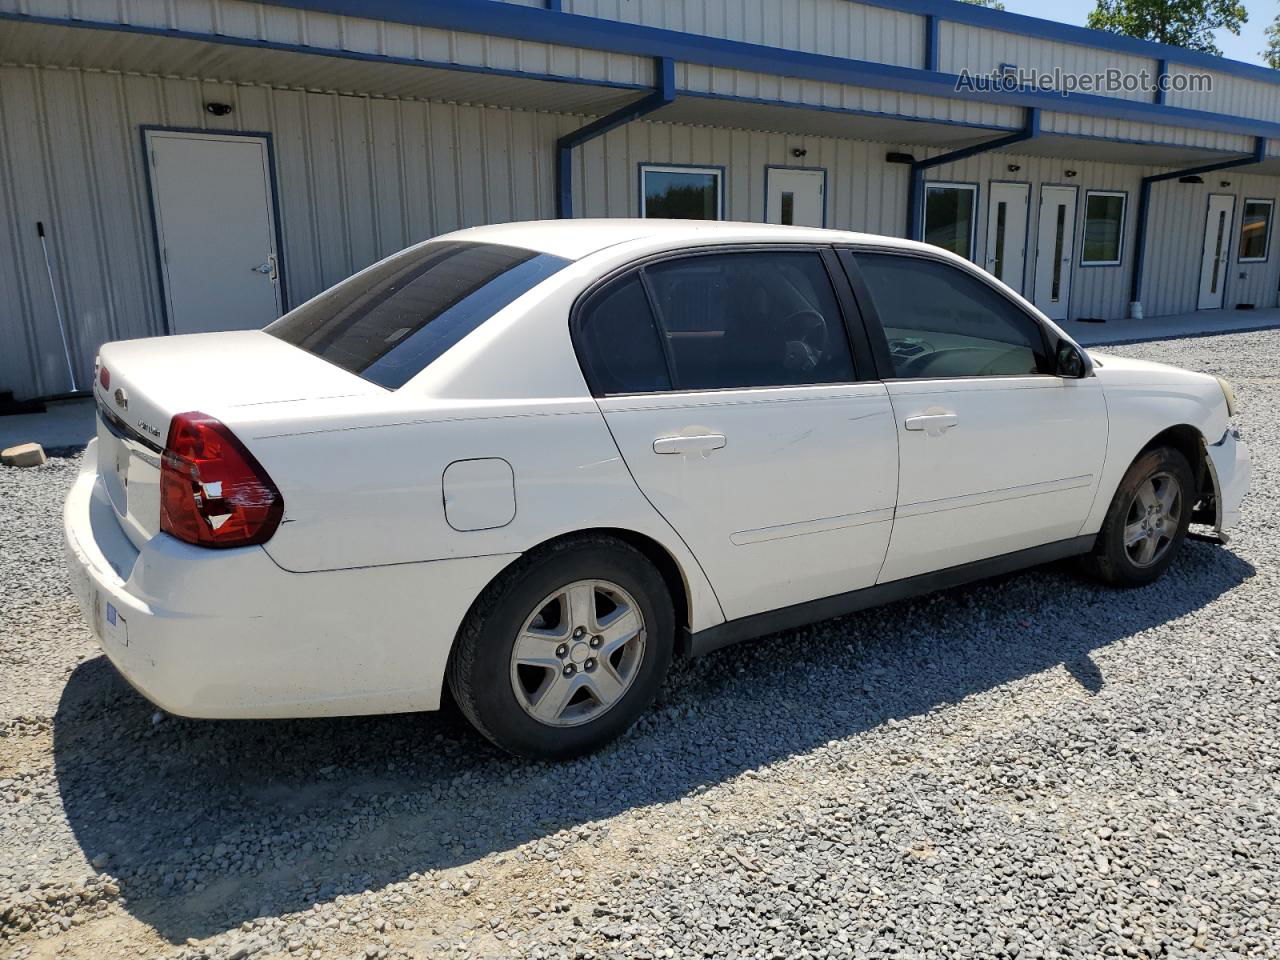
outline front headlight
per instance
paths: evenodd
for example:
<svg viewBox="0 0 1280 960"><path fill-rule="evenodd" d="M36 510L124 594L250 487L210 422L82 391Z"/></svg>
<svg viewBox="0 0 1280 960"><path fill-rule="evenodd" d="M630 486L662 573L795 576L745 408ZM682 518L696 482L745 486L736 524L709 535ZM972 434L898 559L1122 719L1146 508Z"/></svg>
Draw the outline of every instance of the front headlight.
<svg viewBox="0 0 1280 960"><path fill-rule="evenodd" d="M1229 417L1233 417L1237 411L1238 407L1235 392L1231 383L1221 377L1215 377L1221 388L1226 402Z"/></svg>

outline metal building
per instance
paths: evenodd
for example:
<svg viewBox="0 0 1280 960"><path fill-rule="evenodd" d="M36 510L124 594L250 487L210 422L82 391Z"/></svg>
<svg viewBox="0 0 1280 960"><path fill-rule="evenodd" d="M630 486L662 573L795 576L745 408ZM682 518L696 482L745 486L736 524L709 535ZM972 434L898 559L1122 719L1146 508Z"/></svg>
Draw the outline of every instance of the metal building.
<svg viewBox="0 0 1280 960"><path fill-rule="evenodd" d="M105 340L223 328L256 327L356 270L417 240L477 223L563 216L694 216L814 224L923 238L971 257L1058 318L1106 318L1276 305L1280 270L1269 254L1280 175L1280 72L949 0L65 0L0 0L0 388L24 397L60 394L71 389L58 318L62 312L78 387L85 388L97 346Z"/></svg>

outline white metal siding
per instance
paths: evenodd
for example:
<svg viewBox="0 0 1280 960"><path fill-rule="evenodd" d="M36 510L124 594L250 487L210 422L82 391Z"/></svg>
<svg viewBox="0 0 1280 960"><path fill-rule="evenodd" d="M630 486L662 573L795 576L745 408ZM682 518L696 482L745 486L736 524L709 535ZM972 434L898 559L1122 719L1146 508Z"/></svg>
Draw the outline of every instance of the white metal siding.
<svg viewBox="0 0 1280 960"><path fill-rule="evenodd" d="M648 58L527 41L480 35L233 0L0 0L0 8L34 15L161 28L387 56L618 83L653 85L652 61Z"/></svg>
<svg viewBox="0 0 1280 960"><path fill-rule="evenodd" d="M1012 129L1022 126L1024 111L1020 108L993 105L976 101L934 97L841 84L812 81L732 69L712 68L694 64L676 64L676 82L679 89L733 96L911 117L1007 128Z"/></svg>
<svg viewBox="0 0 1280 960"><path fill-rule="evenodd" d="M273 139L288 297L295 304L393 251L435 234L480 223L554 216L552 159L555 139L579 121L547 114L404 100L383 100L258 87L80 71L0 67L0 318L13 349L0 350L0 387L24 395L57 393L67 389L53 304L35 225L45 223L59 295L72 335L82 382L101 342L164 332L140 135L141 125L269 132ZM228 118L213 118L201 106L210 99L232 102L236 109Z"/></svg>
<svg viewBox="0 0 1280 960"><path fill-rule="evenodd" d="M1203 86L1180 91L1172 90L1168 93L1166 101L1169 105L1235 116L1249 117L1274 122L1280 121L1280 85L1226 74L1216 71L1170 63L1169 72L1171 78L1180 78L1188 84L1191 74L1207 76L1210 88L1206 90Z"/></svg>
<svg viewBox="0 0 1280 960"><path fill-rule="evenodd" d="M924 17L912 14L840 0L797 0L786 4L770 0L565 0L564 9L572 13L807 52L916 67L924 65Z"/></svg>
<svg viewBox="0 0 1280 960"><path fill-rule="evenodd" d="M1175 145L1246 154L1253 153L1254 137L1224 133L1196 128L1169 126L1085 115L1043 111L1040 125L1044 133L1056 133L1140 143Z"/></svg>
<svg viewBox="0 0 1280 960"><path fill-rule="evenodd" d="M1005 64L1012 64L1023 70L1051 73L1056 70L1077 74L1097 74L1115 68L1127 73L1146 72L1153 83L1157 72L1156 59L1121 54L1092 47L1064 43L945 21L939 24L939 70L957 74L966 69L972 74L989 74ZM1100 94L1151 103L1152 92L1132 91L1096 91Z"/></svg>

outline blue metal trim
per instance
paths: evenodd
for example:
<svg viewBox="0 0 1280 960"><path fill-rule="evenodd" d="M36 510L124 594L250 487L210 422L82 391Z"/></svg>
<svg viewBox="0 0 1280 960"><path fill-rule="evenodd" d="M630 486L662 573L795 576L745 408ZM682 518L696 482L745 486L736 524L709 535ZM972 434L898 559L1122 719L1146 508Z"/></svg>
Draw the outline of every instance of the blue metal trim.
<svg viewBox="0 0 1280 960"><path fill-rule="evenodd" d="M1087 269L1102 268L1121 268L1124 263L1125 236L1127 221L1129 191L1100 188L1086 188L1081 223L1081 239L1077 262L1078 267ZM1123 196L1119 234L1119 259L1115 261L1084 261L1084 247L1088 222L1088 200L1091 195Z"/></svg>
<svg viewBox="0 0 1280 960"><path fill-rule="evenodd" d="M1027 113L1024 129L1009 135L911 163L908 191L908 209L907 238L920 241L922 226L922 189L924 182L924 170L961 160L1037 137L1040 133L1040 117L1038 109L1029 109Z"/></svg>
<svg viewBox="0 0 1280 960"><path fill-rule="evenodd" d="M1243 230L1244 218L1247 212L1247 207L1250 203L1269 204L1271 211L1268 217L1263 258L1239 258L1239 243L1236 244L1236 264L1257 264L1269 262L1271 240L1275 219L1276 198L1246 197L1242 200L1241 221L1241 231Z"/></svg>
<svg viewBox="0 0 1280 960"><path fill-rule="evenodd" d="M937 71L939 63L939 27L940 23L938 16L928 14L925 18L925 69L931 71Z"/></svg>
<svg viewBox="0 0 1280 960"><path fill-rule="evenodd" d="M573 148L672 103L676 97L674 70L674 62L667 57L655 62L654 69L659 84L650 94L559 138L556 145L557 218L573 218L572 183L572 154Z"/></svg>
<svg viewBox="0 0 1280 960"><path fill-rule="evenodd" d="M1270 83L1280 83L1275 71L1269 68L1174 46L1026 15L988 8L958 0L854 0L859 3L922 16L935 16L939 19L993 30L1155 59L1161 59Z"/></svg>
<svg viewBox="0 0 1280 960"><path fill-rule="evenodd" d="M151 230L165 333L173 335L172 319L169 315L165 286L163 257L159 238L151 163L149 159L148 132L171 133L183 133L229 137L261 138L267 149L269 186L271 193L272 215L277 255L277 266L282 315L290 310L286 278L285 258L274 147L272 133L267 131L226 130L204 128L142 124L139 131L151 224Z"/></svg>
<svg viewBox="0 0 1280 960"><path fill-rule="evenodd" d="M562 4L561 0L545 0L545 8L554 11L562 11Z"/></svg>
<svg viewBox="0 0 1280 960"><path fill-rule="evenodd" d="M699 164L647 161L637 162L638 180L638 212L640 217L644 217L644 172L648 169L683 169L715 173L717 177L717 204L718 220L725 220L725 191L727 179L726 168L723 164Z"/></svg>
<svg viewBox="0 0 1280 960"><path fill-rule="evenodd" d="M494 0L434 0L429 4L409 0L271 0L276 5L358 17L650 57L827 82L867 86L929 96L1030 108L1040 106L1054 111L1150 123L1177 124L1204 130L1280 138L1280 123L1089 94L1028 90L986 90L965 96L956 91L958 76L941 72L815 54L523 6ZM0 19L122 31L268 49L497 74L528 78L585 82L578 78L562 78L456 64L446 64L251 39L122 24L0 13ZM969 6L947 0L946 16L957 18L953 9ZM622 85L585 81L600 86Z"/></svg>
<svg viewBox="0 0 1280 960"><path fill-rule="evenodd" d="M1157 85L1153 102L1158 105L1164 105L1166 102L1166 92L1162 85L1168 76L1168 72L1169 62L1167 58L1162 58L1157 61Z"/></svg>
<svg viewBox="0 0 1280 960"><path fill-rule="evenodd" d="M764 188L764 221L768 223L768 210L769 172L773 170L821 172L823 176L822 195L822 228L826 228L828 224L828 208L827 204L828 192L828 171L826 167L780 164L765 164L766 173Z"/></svg>
<svg viewBox="0 0 1280 960"><path fill-rule="evenodd" d="M1142 179L1139 194L1134 259L1134 270L1131 278L1130 303L1140 303L1145 266L1145 251L1151 187L1153 183L1263 162L1266 157L1267 141L1262 137L1256 137L1254 152L1250 155L1194 167L1147 176Z"/></svg>

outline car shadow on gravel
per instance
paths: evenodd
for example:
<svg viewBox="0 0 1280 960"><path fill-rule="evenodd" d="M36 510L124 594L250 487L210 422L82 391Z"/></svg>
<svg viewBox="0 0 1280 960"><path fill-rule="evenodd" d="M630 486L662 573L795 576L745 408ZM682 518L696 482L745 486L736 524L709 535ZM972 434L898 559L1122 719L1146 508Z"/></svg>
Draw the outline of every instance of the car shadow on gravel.
<svg viewBox="0 0 1280 960"><path fill-rule="evenodd" d="M376 889L428 870L452 867L636 807L673 801L699 788L870 730L892 719L910 717L1063 664L1090 692L1105 691L1106 676L1089 654L1128 636L1200 610L1253 574L1253 568L1228 550L1191 542L1167 577L1142 590L1114 591L1084 581L1062 564L789 631L677 666L661 702L624 739L592 757L557 765L522 762L498 752L470 730L454 709L431 714L307 721L211 722L160 716L99 657L78 667L67 683L54 723L55 768L67 819L85 855L118 880L126 909L174 943L220 933L253 918L306 909L340 895Z"/></svg>

